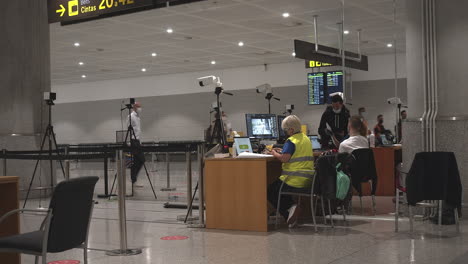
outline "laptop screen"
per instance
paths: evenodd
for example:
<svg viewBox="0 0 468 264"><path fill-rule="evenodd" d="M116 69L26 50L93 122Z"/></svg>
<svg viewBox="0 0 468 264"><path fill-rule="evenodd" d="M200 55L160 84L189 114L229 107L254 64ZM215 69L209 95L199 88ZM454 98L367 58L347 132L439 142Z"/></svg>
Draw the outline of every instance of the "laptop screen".
<svg viewBox="0 0 468 264"><path fill-rule="evenodd" d="M235 137L234 140L234 142L236 146L236 150L237 154L239 154L245 152L253 153L253 152L250 140L248 137Z"/></svg>
<svg viewBox="0 0 468 264"><path fill-rule="evenodd" d="M312 144L312 148L315 150L321 149L321 145L319 141L318 135L311 135L310 137L309 135L309 139L310 139Z"/></svg>

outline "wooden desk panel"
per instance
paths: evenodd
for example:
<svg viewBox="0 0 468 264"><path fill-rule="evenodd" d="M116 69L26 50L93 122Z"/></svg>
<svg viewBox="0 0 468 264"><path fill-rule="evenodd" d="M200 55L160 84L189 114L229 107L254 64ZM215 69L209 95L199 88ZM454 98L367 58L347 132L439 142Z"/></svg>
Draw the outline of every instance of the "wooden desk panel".
<svg viewBox="0 0 468 264"><path fill-rule="evenodd" d="M251 231L268 232L267 213L267 189L268 183L270 183L279 177L281 172L281 162L269 158L267 159L208 159L205 163L205 185L206 207L206 228Z"/></svg>
<svg viewBox="0 0 468 264"><path fill-rule="evenodd" d="M389 147L378 147L373 149L376 166L378 180L377 187L376 196L395 196L395 166L396 152L401 150L401 149ZM362 184L363 195L367 196L371 194L369 184Z"/></svg>
<svg viewBox="0 0 468 264"><path fill-rule="evenodd" d="M0 216L2 216L9 211L14 210L19 208L19 187L18 183L19 179L18 177L6 176L0 176ZM20 230L19 217L19 213L10 217L0 224L0 237L4 236L8 236L12 235L19 234ZM10 253L0 253L0 263L16 264L20 264L20 254Z"/></svg>

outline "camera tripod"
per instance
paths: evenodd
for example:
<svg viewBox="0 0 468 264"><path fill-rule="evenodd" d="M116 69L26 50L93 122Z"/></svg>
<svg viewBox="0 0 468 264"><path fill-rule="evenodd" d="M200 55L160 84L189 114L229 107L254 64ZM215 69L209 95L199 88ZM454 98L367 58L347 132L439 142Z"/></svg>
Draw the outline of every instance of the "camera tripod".
<svg viewBox="0 0 468 264"><path fill-rule="evenodd" d="M129 113L128 118L129 116L128 124L129 124L123 144L124 148L128 147L126 146L127 142L130 138L130 146L133 158L134 159L136 159L136 155L140 148L139 141L136 137L136 135L131 122L131 112L132 106L131 104L127 104L125 108L121 109L121 111L123 111L127 108ZM144 162L143 161L143 166L148 180L150 184L155 199L157 199L157 196L146 166ZM112 194L115 184L117 178L117 174L115 174L113 182L110 193L109 198L113 196L113 194ZM134 192L134 184L132 180L132 190L131 195L133 198Z"/></svg>
<svg viewBox="0 0 468 264"><path fill-rule="evenodd" d="M271 114L271 99L276 99L274 100L280 101L280 98L275 97L274 98L273 93L268 93L265 98L266 99L268 100L268 113Z"/></svg>
<svg viewBox="0 0 468 264"><path fill-rule="evenodd" d="M30 182L25 200L23 205L23 209L26 206L33 183L36 175L37 169L41 159L40 157L45 145L46 139L48 139L48 159L50 163L50 188L52 191L54 187L53 168L53 152L56 152L57 158L60 164L62 172L65 179L65 172L62 161L60 157L60 153L57 147L57 143L54 130L52 124L52 107L54 104L53 100L50 99L46 101L48 108L48 124L42 140L39 157L36 162L33 174ZM53 143L55 147L55 151L53 149Z"/></svg>
<svg viewBox="0 0 468 264"><path fill-rule="evenodd" d="M226 132L224 128L224 123L222 120L222 114L220 100L220 94L223 93L231 96L233 95L232 93L224 92L222 88L223 87L216 87L215 92L215 93L217 97L215 112L215 122L213 128L212 134L211 135L211 139L209 143L213 144L217 143L222 145L224 147L227 145Z"/></svg>

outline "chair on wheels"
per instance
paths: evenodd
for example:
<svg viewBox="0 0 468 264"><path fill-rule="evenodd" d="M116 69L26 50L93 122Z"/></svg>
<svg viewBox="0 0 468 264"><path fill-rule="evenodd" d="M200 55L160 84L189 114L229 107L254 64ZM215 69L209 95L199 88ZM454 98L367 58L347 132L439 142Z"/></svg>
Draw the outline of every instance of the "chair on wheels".
<svg viewBox="0 0 468 264"><path fill-rule="evenodd" d="M377 187L377 174L374 157L373 150L369 148L364 148L362 149L357 149L352 152L351 155L353 159L350 170L351 176L352 185L359 195L360 200L361 214L363 213L362 195L362 183L369 183L371 189L372 205L372 210L375 216L376 212L376 206L375 195Z"/></svg>
<svg viewBox="0 0 468 264"><path fill-rule="evenodd" d="M411 168L406 177L406 192L408 207L408 211L410 223L410 232L412 233L414 229L414 223L412 207L417 207L437 209L438 221L438 226L441 227L442 223L442 214L444 202L454 207L454 216L457 230L459 233L459 225L458 210L461 206L462 187L456 159L453 152L420 152L415 155ZM399 217L399 192L404 190L397 185L396 192L395 215L395 232L399 231L398 223Z"/></svg>
<svg viewBox="0 0 468 264"><path fill-rule="evenodd" d="M301 197L310 197L310 203L312 215L313 222L315 231L317 232L316 218L315 217L314 203L313 198L314 200L314 187L316 175L315 171L312 177L312 181L311 188L298 188L294 190L283 191L283 187L285 183L285 182L289 176L287 176L281 185L279 192L276 214L276 218L275 227L277 230L278 226L278 219L280 218L279 207L280 209L281 196L283 195L287 195ZM303 177L307 177L305 173Z"/></svg>
<svg viewBox="0 0 468 264"><path fill-rule="evenodd" d="M42 264L47 264L47 253L56 253L61 252L75 248L82 248L84 251L84 263L87 264L88 236L90 222L94 203L93 200L94 189L99 177L83 177L61 182L54 189L48 210L22 209L12 210L0 218L0 223L8 217L17 213L24 212L40 212L46 214L45 218L42 223L39 230L32 232L0 238L0 252L8 252L35 255L35 264L39 264L39 257L42 257Z"/></svg>

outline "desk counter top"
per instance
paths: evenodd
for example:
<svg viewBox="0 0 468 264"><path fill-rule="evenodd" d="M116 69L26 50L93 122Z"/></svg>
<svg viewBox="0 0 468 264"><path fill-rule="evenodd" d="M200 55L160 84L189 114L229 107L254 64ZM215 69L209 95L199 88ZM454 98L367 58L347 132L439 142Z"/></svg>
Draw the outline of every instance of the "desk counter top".
<svg viewBox="0 0 468 264"><path fill-rule="evenodd" d="M5 183L15 183L19 181L19 177L17 176L0 176L0 184Z"/></svg>

